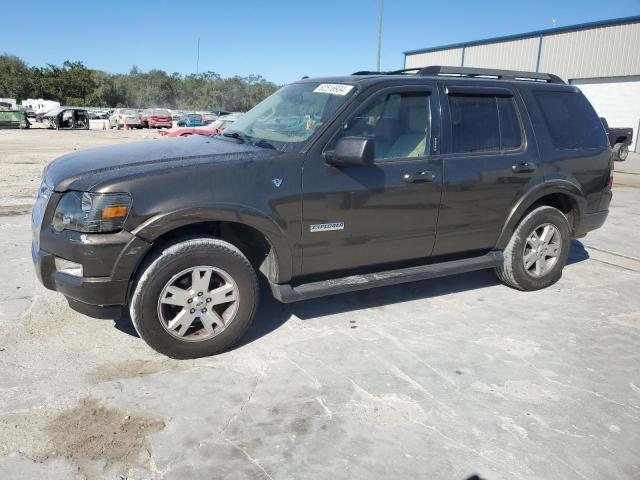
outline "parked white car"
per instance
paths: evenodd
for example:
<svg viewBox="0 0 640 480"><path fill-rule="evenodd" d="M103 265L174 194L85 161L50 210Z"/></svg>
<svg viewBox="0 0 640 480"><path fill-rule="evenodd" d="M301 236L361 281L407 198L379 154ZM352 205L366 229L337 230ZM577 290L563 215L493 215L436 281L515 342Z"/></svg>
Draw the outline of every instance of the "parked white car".
<svg viewBox="0 0 640 480"><path fill-rule="evenodd" d="M109 118L109 128L117 128L118 130L124 127L125 125L130 128L136 128L140 129L144 127L143 126L138 111L134 109L115 109L111 116Z"/></svg>

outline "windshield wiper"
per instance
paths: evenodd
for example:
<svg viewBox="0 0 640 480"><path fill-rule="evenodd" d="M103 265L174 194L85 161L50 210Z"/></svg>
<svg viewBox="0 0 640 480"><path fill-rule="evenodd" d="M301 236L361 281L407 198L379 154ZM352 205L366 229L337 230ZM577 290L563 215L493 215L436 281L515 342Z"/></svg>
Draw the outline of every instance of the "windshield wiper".
<svg viewBox="0 0 640 480"><path fill-rule="evenodd" d="M267 141L263 139L258 140L260 141L254 141L253 145L261 148L265 148L270 149L277 150L277 149L274 145Z"/></svg>
<svg viewBox="0 0 640 480"><path fill-rule="evenodd" d="M229 138L233 138L241 142L242 143L246 143L246 137L241 134L240 132L236 131L230 132L224 131L223 130L222 135Z"/></svg>

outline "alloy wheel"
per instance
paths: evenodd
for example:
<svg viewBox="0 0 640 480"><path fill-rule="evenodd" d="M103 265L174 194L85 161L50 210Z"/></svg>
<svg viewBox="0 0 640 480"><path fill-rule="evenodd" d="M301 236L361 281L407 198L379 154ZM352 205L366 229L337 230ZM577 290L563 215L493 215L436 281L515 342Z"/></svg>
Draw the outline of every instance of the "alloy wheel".
<svg viewBox="0 0 640 480"><path fill-rule="evenodd" d="M557 227L550 223L546 223L535 228L526 239L525 245L523 251L523 260L525 271L530 275L537 278L545 275L553 269L557 262L561 252L561 235Z"/></svg>
<svg viewBox="0 0 640 480"><path fill-rule="evenodd" d="M226 272L218 268L210 266L196 266L182 271L171 278L165 285L159 297L157 306L158 316L162 325L169 334L183 341L202 341L207 340L221 333L233 320L238 310L239 298L238 288L232 277Z"/></svg>

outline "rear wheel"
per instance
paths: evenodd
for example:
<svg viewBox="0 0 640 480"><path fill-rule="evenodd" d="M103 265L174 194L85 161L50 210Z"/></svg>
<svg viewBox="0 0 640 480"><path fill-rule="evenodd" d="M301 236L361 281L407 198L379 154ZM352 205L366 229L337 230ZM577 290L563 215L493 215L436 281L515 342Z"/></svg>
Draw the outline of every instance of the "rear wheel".
<svg viewBox="0 0 640 480"><path fill-rule="evenodd" d="M142 339L155 350L173 358L184 359L213 355L229 348L241 338L253 320L257 307L259 292L256 274L246 257L234 246L219 239L205 238L185 240L165 248L145 263L135 285L130 304L131 317L136 330Z"/></svg>
<svg viewBox="0 0 640 480"><path fill-rule="evenodd" d="M504 251L504 266L495 269L498 278L507 285L517 289L529 291L541 289L551 285L559 280L568 257L571 239L570 227L566 216L558 210L549 206L541 206L532 210L521 220Z"/></svg>

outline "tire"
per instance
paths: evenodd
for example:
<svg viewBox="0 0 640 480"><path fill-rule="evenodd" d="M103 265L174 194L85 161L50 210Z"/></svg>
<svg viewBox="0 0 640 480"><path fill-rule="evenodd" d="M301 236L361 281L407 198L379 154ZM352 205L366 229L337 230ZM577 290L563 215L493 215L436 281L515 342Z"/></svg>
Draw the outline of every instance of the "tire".
<svg viewBox="0 0 640 480"><path fill-rule="evenodd" d="M628 153L628 145L621 143L616 143L613 148L613 152L614 158L617 161L624 161L627 159Z"/></svg>
<svg viewBox="0 0 640 480"><path fill-rule="evenodd" d="M504 251L504 266L494 269L499 280L507 286L524 291L533 291L548 287L560 279L569 254L571 239L571 232L568 220L564 214L555 208L548 206L540 206L530 211L520 222L513 233ZM551 244L546 249L542 245L539 255L536 249L531 248L532 243L528 241L533 232L541 233L543 237L546 225L552 226L546 232L554 232ZM530 266L525 264L525 254L530 258L540 258L540 264L537 260ZM537 275L536 272L540 265L544 266ZM552 253L558 253L553 261ZM543 269L548 265L548 271Z"/></svg>
<svg viewBox="0 0 640 480"><path fill-rule="evenodd" d="M140 337L152 348L158 352L176 359L198 358L217 354L227 350L243 336L255 317L259 296L258 280L255 271L243 253L234 246L220 239L208 238L190 238L168 246L145 261L134 284L130 304L130 313L133 324ZM191 269L196 267L202 274L206 268L214 270L211 276L211 282L200 297L195 293L190 293L188 305L182 301L184 292L195 292ZM215 314L220 321L229 314L224 323L216 321L207 331L204 321L199 318L189 320L199 313L195 310L203 307L205 312L207 305L212 305L207 316L211 321L216 310L225 312ZM227 287L231 288L233 301L229 303L217 303L221 297L214 289L223 289ZM185 327L179 325L177 329L171 329L171 320L175 321L180 315L187 319ZM177 290L180 296L175 296L166 290L177 285L182 285ZM175 297L176 305L160 302L161 298L171 303ZM187 308L192 316L187 318ZM226 289L222 294L229 296Z"/></svg>

